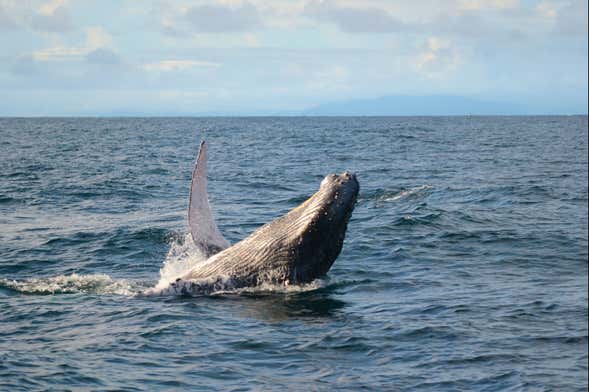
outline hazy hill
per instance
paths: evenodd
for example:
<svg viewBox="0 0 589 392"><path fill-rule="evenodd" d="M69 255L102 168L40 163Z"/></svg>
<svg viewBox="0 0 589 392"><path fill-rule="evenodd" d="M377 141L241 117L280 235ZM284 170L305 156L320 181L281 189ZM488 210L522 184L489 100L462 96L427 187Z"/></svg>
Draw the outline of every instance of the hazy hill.
<svg viewBox="0 0 589 392"><path fill-rule="evenodd" d="M435 96L389 96L373 99L352 100L323 104L307 110L301 114L305 115L348 116L397 115L401 116L420 115L502 115L535 114L533 109L525 106L506 102L498 102L486 101L460 96L439 95Z"/></svg>

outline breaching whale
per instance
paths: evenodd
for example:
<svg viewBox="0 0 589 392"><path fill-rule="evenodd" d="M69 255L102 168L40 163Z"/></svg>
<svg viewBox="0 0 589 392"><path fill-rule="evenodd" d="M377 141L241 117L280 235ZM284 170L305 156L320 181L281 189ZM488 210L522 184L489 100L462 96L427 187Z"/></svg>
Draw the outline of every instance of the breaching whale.
<svg viewBox="0 0 589 392"><path fill-rule="evenodd" d="M300 205L281 217L261 227L248 237L232 246L223 236L215 223L208 198L206 173L207 159L207 144L203 141L200 145L190 187L188 218L191 237L194 243L207 259L170 283L166 290L178 294L205 293L227 288L255 287L265 283L283 285L308 283L326 274L341 251L348 222L354 208L359 190L359 184L354 174L346 172L339 175L331 174L324 178L317 192Z"/></svg>

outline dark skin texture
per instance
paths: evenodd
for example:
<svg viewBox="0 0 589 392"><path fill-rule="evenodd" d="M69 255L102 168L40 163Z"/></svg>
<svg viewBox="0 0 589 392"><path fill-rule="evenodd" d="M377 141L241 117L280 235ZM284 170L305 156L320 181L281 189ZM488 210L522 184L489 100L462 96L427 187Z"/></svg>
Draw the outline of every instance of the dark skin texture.
<svg viewBox="0 0 589 392"><path fill-rule="evenodd" d="M263 226L247 238L231 247L216 254L171 285L182 286L187 280L195 285L214 284L220 280L230 281L233 287L246 287L258 285L262 283L283 284L297 284L310 282L325 275L341 251L347 225L355 205L359 189L359 185L355 175L345 172L339 175L329 175L323 181L318 192L287 214Z"/></svg>

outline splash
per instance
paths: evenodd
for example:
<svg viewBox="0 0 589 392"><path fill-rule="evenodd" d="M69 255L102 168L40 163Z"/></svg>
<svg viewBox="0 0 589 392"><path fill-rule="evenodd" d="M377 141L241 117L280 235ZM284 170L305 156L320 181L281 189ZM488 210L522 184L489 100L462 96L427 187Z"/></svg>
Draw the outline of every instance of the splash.
<svg viewBox="0 0 589 392"><path fill-rule="evenodd" d="M70 294L79 293L102 294L133 295L145 288L140 283L131 281L124 279L113 279L109 276L105 274L95 274L83 275L74 274L70 275L62 275L46 278L33 278L20 281L5 279L0 279L0 286L26 294Z"/></svg>
<svg viewBox="0 0 589 392"><path fill-rule="evenodd" d="M207 259L203 252L201 252L199 248L195 246L191 238L190 234L185 234L185 236L180 238L172 243L162 267L160 270L160 277L158 282L153 291L156 292L164 290L179 277L184 275L194 268L205 263Z"/></svg>

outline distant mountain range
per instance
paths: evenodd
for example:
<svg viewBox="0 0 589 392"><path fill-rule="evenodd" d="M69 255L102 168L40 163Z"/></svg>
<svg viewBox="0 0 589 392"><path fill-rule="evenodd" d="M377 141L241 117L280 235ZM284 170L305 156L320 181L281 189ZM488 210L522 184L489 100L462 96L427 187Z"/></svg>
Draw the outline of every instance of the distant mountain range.
<svg viewBox="0 0 589 392"><path fill-rule="evenodd" d="M553 103L547 104L501 102L456 95L429 95L423 96L395 95L371 99L355 99L322 104L303 110L281 110L251 109L198 112L193 112L162 110L161 112L124 110L99 113L86 113L90 116L155 117L160 116L185 117L235 117L268 116L428 116L501 115L587 115L587 102L562 102L555 98Z"/></svg>
<svg viewBox="0 0 589 392"><path fill-rule="evenodd" d="M564 113L556 108L547 111L546 108L537 108L532 105L527 105L505 102L486 101L468 97L447 95L417 96L388 96L372 99L364 99L352 100L323 104L304 111L300 114L308 116L390 116L449 115L515 115L538 114L578 114L576 113ZM581 112L586 113L586 110Z"/></svg>

